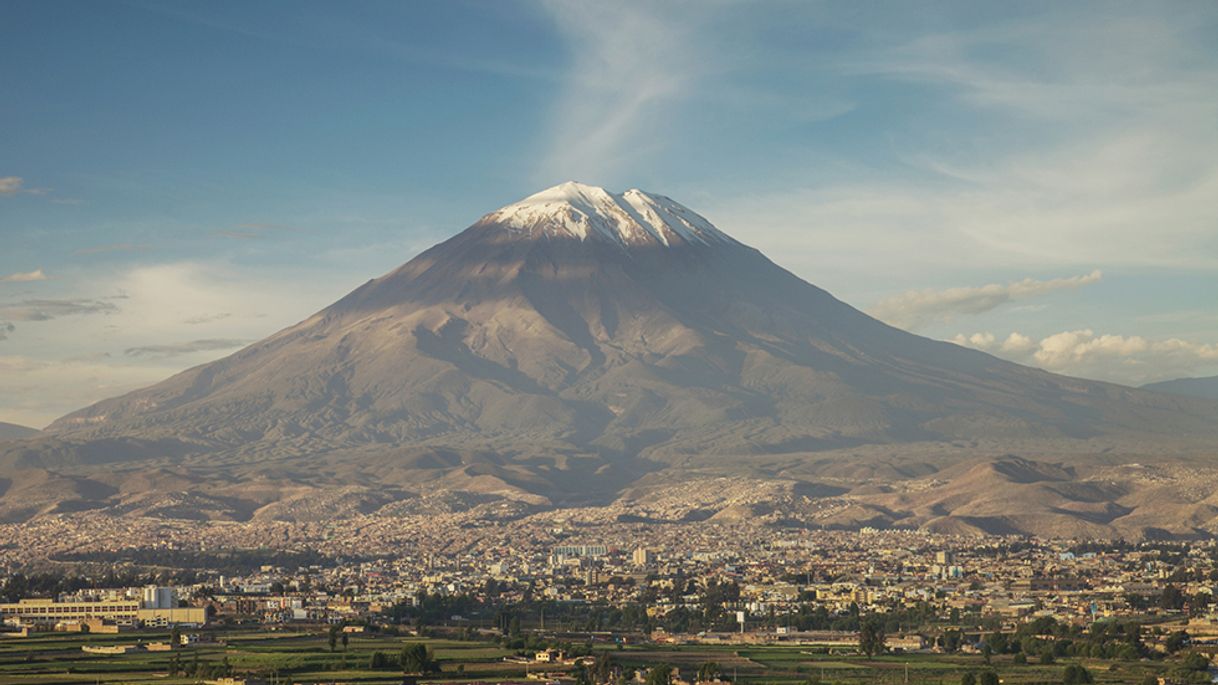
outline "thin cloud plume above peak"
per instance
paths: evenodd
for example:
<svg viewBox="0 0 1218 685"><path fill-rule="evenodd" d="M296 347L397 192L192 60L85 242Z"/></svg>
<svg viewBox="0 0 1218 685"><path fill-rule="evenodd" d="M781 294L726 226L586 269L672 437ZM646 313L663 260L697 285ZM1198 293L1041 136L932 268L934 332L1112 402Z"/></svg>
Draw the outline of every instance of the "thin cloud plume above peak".
<svg viewBox="0 0 1218 685"><path fill-rule="evenodd" d="M666 149L662 141L676 105L695 87L708 47L697 42L691 22L696 24L700 7L689 5L680 22L662 5L654 3L629 3L613 4L550 2L544 3L562 37L571 63L548 117L550 123L546 150L536 174L540 184L571 179L599 180L623 178L624 172Z"/></svg>

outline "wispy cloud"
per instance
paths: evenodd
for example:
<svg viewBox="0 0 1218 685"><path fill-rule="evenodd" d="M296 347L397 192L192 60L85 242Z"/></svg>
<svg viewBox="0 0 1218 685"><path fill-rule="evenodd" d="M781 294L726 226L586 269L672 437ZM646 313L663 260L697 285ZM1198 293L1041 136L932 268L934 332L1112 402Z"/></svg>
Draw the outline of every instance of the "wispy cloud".
<svg viewBox="0 0 1218 685"><path fill-rule="evenodd" d="M257 238L277 232L297 232L295 228L283 225L266 223L242 223L231 229L222 229L213 231L212 235L216 237L239 240L248 240Z"/></svg>
<svg viewBox="0 0 1218 685"><path fill-rule="evenodd" d="M15 327L12 323L4 322L0 322L0 341L6 340L9 334L15 332Z"/></svg>
<svg viewBox="0 0 1218 685"><path fill-rule="evenodd" d="M956 335L952 341L958 344L993 353L1016 362L1035 365L1058 373L1137 385L1157 380L1204 374L1218 367L1218 344L1199 343L1176 338L1150 339L1135 335L1098 334L1087 328L1056 333L1037 340L1016 331L1001 339L990 332Z"/></svg>
<svg viewBox="0 0 1218 685"><path fill-rule="evenodd" d="M46 321L65 316L95 314L110 314L120 310L113 303L100 300L82 299L28 299L17 302L0 304L0 318L17 321Z"/></svg>
<svg viewBox="0 0 1218 685"><path fill-rule="evenodd" d="M124 252L140 252L150 250L152 245L140 243L113 243L77 249L72 252L73 255L82 256L98 254Z"/></svg>
<svg viewBox="0 0 1218 685"><path fill-rule="evenodd" d="M199 325L218 321L229 318L233 315L229 312L222 312L211 314L194 316L183 320L183 324L194 325Z"/></svg>
<svg viewBox="0 0 1218 685"><path fill-rule="evenodd" d="M116 364L105 358L89 359L80 356L73 358L37 358L16 354L0 355L0 410L5 420L25 425L44 426L57 417L95 401L147 386L181 369L173 363L157 363L155 359L146 364Z"/></svg>
<svg viewBox="0 0 1218 685"><path fill-rule="evenodd" d="M25 186L25 182L22 177L14 176L8 176L6 177L0 177L0 197L21 194L42 195L47 194L50 190L43 188L30 188Z"/></svg>
<svg viewBox="0 0 1218 685"><path fill-rule="evenodd" d="M553 111L550 141L538 174L540 183L574 179L605 184L606 178L632 163L638 163L640 155L660 152L653 145L662 138L661 127L668 123L668 109L690 90L698 75L699 53L692 29L697 20L696 6L686 5L680 21L658 15L663 8L655 4L550 2L546 5L570 51L573 59ZM649 136L638 135L645 128Z"/></svg>
<svg viewBox="0 0 1218 685"><path fill-rule="evenodd" d="M9 274L4 276L0 276L0 282L25 282L46 281L47 277L42 269L40 268L30 272L22 272Z"/></svg>
<svg viewBox="0 0 1218 685"><path fill-rule="evenodd" d="M67 316L64 307L50 308L44 304L0 301L0 321L9 321L5 307L39 311L43 314L64 314L53 320L27 324L12 318L18 329L0 353L0 414L7 420L42 426L55 418L90 403L160 381L186 367L229 352L251 340L260 339L311 314L351 286L351 273L311 272L306 279L300 271L266 266L249 268L222 261L188 262L131 265L118 272L108 267L74 273L77 293L110 291L123 294L126 299L81 298L87 309L101 309L106 316ZM215 318L203 328L185 326L185 319ZM37 337L21 335L26 327L39 329ZM194 344L203 338L213 343ZM220 319L216 313L231 313Z"/></svg>
<svg viewBox="0 0 1218 685"><path fill-rule="evenodd" d="M1005 304L1047 294L1058 290L1078 288L1102 280L1102 271L1096 270L1088 274L1047 280L1040 280L1029 278L1005 284L992 284L976 287L959 287L942 290L922 290L910 291L881 301L871 308L870 313L895 326L910 329L916 329L931 323L950 321L961 315L976 315L993 310Z"/></svg>
<svg viewBox="0 0 1218 685"><path fill-rule="evenodd" d="M212 235L218 238L237 240L249 240L259 237L259 233L254 231L237 230L229 229L220 229L212 232Z"/></svg>
<svg viewBox="0 0 1218 685"><path fill-rule="evenodd" d="M240 224L237 226L244 229L262 232L275 231L282 231L295 232L299 230L295 227L281 224L269 223L252 222Z"/></svg>
<svg viewBox="0 0 1218 685"><path fill-rule="evenodd" d="M1210 39L1197 25L1213 26L1213 8L1197 5L1177 13L1132 6L1112 13L1062 7L1047 15L929 36L915 36L881 52L867 51L842 59L843 78L892 83L935 100L932 113L960 123L959 130L945 131L940 123L910 117L897 120L908 128L890 131L889 152L900 157L904 170L890 165L874 173L857 173L857 160L845 160L846 172L836 177L811 170L803 180L787 178L754 197L724 198L708 209L728 223L758 232L762 247L798 258L819 270L851 259L883 273L892 265L909 273L966 263L975 268L1053 264L1218 269L1217 215L1213 198L1218 195L1218 77ZM1205 23L1194 21L1201 10L1211 15Z"/></svg>
<svg viewBox="0 0 1218 685"><path fill-rule="evenodd" d="M199 352L223 350L236 348L245 345L249 341L233 339L205 339L179 343L143 346L128 348L124 352L127 356L136 357L169 357L185 355Z"/></svg>
<svg viewBox="0 0 1218 685"><path fill-rule="evenodd" d="M24 181L21 177L12 176L0 177L0 196L5 195L11 195L21 192Z"/></svg>

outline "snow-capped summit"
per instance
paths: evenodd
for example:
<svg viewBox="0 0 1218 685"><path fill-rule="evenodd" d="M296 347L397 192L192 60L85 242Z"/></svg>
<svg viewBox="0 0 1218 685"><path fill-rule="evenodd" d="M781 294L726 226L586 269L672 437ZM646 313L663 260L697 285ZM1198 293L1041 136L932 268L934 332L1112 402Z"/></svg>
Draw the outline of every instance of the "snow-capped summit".
<svg viewBox="0 0 1218 685"><path fill-rule="evenodd" d="M695 212L665 196L632 189L619 194L612 193L600 187L569 181L544 190L484 216L479 223L501 227L535 236L606 240L625 246L653 244L664 245L731 243L736 242Z"/></svg>

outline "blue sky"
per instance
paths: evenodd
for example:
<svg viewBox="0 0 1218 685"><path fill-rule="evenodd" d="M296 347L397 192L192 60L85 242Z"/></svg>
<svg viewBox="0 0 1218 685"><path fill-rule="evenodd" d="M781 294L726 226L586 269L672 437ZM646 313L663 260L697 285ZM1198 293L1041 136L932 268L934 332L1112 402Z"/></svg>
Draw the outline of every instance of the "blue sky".
<svg viewBox="0 0 1218 685"><path fill-rule="evenodd" d="M249 2L10 2L0 5L0 270L0 419L39 426L68 411L220 356L299 320L495 208L569 178L618 190L636 186L672 196L804 278L895 324L1060 372L1130 383L1218 372L1218 5L1211 3L903 3Z"/></svg>

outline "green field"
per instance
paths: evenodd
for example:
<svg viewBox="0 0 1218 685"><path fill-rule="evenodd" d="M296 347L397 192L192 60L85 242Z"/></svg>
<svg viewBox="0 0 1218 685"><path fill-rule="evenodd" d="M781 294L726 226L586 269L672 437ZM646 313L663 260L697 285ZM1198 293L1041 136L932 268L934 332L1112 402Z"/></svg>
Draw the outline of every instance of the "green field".
<svg viewBox="0 0 1218 685"><path fill-rule="evenodd" d="M432 650L443 671L439 677L448 680L499 680L525 677L525 666L502 661L511 652L489 643L350 635L348 645L331 652L325 632L300 633L247 631L207 633L214 641L168 653L140 651L119 655L99 655L82 652L81 645L133 644L168 640L168 633L143 631L113 635L38 634L27 638L0 639L0 684L35 683L197 683L195 661L205 670L228 664L234 673L278 677L284 682L304 682L401 683L400 671L395 667L372 670L369 662L376 651L395 657L406 642L423 642ZM176 655L180 668L178 675L170 677L169 672Z"/></svg>
<svg viewBox="0 0 1218 685"><path fill-rule="evenodd" d="M96 655L82 652L81 645L129 644L168 640L166 632L139 632L116 635L45 634L0 640L0 685L27 683L159 683L169 685L201 682L202 676L193 675L227 664L234 674L277 676L284 683L342 682L368 684L401 682L400 672L393 666L375 670L369 667L375 651L395 657L406 642L424 642L434 653L442 672L423 680L438 682L494 682L526 678L526 666L502 661L513 652L492 643L351 634L348 646L331 652L325 632L264 631L251 629L210 632L206 636L213 641L169 653L139 651L121 655ZM800 647L725 646L631 647L624 649L603 647L623 669L643 668L660 663L673 665L687 679L705 662L716 662L724 675L746 684L819 682L828 685L959 685L962 674L992 667L1006 685L1058 684L1067 663L1082 663L1091 671L1098 685L1140 685L1148 675L1160 675L1166 667L1162 662L1140 661L1063 660L1053 665L1016 665L1009 656L995 657L990 667L978 655L913 654L869 658L858 654L819 653ZM175 655L181 670L173 677L169 673Z"/></svg>

